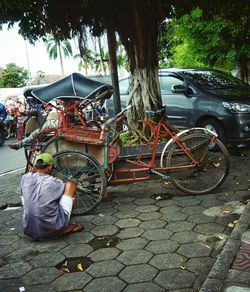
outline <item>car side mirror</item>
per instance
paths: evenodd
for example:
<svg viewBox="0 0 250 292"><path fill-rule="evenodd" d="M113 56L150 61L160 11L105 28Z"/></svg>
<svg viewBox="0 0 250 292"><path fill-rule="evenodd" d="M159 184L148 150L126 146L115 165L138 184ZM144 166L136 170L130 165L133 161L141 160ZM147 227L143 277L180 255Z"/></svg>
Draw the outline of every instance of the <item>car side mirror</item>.
<svg viewBox="0 0 250 292"><path fill-rule="evenodd" d="M173 93L182 93L187 94L188 92L188 90L185 86L181 85L172 85L171 90Z"/></svg>

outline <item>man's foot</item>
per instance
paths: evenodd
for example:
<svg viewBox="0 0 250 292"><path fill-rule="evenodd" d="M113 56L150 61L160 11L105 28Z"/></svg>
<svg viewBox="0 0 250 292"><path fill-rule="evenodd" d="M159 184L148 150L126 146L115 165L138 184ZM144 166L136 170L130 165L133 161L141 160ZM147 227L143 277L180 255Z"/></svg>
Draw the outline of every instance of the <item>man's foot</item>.
<svg viewBox="0 0 250 292"><path fill-rule="evenodd" d="M69 224L63 232L63 235L71 233L79 232L83 230L84 228L84 226L78 223L79 224Z"/></svg>
<svg viewBox="0 0 250 292"><path fill-rule="evenodd" d="M8 147L14 150L17 150L21 148L19 144L20 143L15 143L7 145L10 146Z"/></svg>
<svg viewBox="0 0 250 292"><path fill-rule="evenodd" d="M241 203L246 204L250 201L250 195L246 195L244 196L240 199L240 201Z"/></svg>

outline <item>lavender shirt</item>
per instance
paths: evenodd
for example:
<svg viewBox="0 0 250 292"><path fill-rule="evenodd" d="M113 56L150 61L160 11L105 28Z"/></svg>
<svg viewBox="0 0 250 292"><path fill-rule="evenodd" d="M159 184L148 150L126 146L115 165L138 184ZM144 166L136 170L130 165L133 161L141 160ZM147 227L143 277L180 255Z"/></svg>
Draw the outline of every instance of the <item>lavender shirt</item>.
<svg viewBox="0 0 250 292"><path fill-rule="evenodd" d="M22 224L24 233L36 240L41 240L54 237L60 234L68 224L69 220L69 217L59 203L64 191L64 185L63 181L46 174L35 173L29 172L22 176L21 183L20 185L23 197L24 210Z"/></svg>

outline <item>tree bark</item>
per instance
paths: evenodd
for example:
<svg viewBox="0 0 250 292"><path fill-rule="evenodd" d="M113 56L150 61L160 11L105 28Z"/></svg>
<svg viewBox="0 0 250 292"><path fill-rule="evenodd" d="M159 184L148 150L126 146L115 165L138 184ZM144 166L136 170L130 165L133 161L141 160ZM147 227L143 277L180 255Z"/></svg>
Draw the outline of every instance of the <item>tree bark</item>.
<svg viewBox="0 0 250 292"><path fill-rule="evenodd" d="M117 60L116 51L117 49L115 32L114 31L110 26L107 30L107 35L109 51L109 57L110 71L112 83L113 89L114 87L113 94L113 98L114 104L115 114L118 114L121 110L120 98L119 83L118 79Z"/></svg>
<svg viewBox="0 0 250 292"><path fill-rule="evenodd" d="M248 75L249 71L248 73L249 67L249 63L247 57L243 56L241 56L239 61L240 69L240 76L241 80L246 82L247 84L249 80L248 79L249 73Z"/></svg>
<svg viewBox="0 0 250 292"><path fill-rule="evenodd" d="M128 114L128 123L134 137L137 137L138 139L142 138L140 132L143 129L138 129L138 120L146 118L145 110L158 109L162 107L162 104L160 96L160 88L158 74L158 67L152 69L140 69L134 70L132 77L129 96L128 99L128 105L132 106Z"/></svg>
<svg viewBox="0 0 250 292"><path fill-rule="evenodd" d="M102 38L98 37L98 45L100 57L100 63L101 71L102 71L104 75L106 75L106 71L103 61L103 56L101 43L101 39Z"/></svg>
<svg viewBox="0 0 250 292"><path fill-rule="evenodd" d="M58 47L59 55L61 70L61 73L64 77L64 70L62 57L61 46L59 41L58 43Z"/></svg>

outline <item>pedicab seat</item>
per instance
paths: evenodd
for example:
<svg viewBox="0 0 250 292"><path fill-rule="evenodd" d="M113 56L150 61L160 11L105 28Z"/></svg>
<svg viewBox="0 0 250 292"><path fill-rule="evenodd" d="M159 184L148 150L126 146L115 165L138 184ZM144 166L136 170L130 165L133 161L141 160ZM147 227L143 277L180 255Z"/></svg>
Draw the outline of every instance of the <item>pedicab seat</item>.
<svg viewBox="0 0 250 292"><path fill-rule="evenodd" d="M70 141L72 141L78 143L89 144L100 145L104 145L104 137L101 137L102 131L101 129L86 127L79 125L75 125L71 127L66 129L66 130L59 134L59 136L62 136L65 140Z"/></svg>

